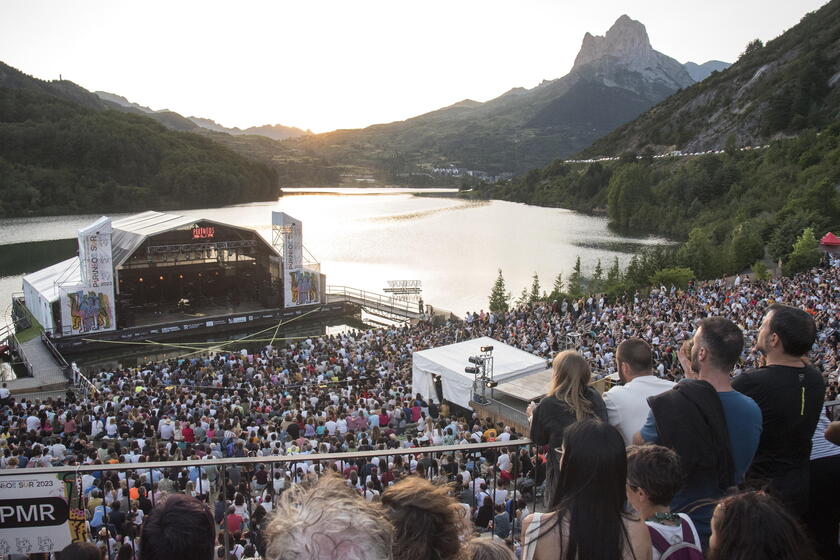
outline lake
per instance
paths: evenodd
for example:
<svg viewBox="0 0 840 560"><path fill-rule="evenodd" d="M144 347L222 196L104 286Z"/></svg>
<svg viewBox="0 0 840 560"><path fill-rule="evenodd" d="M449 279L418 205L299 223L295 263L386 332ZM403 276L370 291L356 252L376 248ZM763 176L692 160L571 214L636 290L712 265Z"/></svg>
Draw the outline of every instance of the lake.
<svg viewBox="0 0 840 560"><path fill-rule="evenodd" d="M462 315L467 311L487 310L489 292L501 267L509 290L516 297L538 272L543 289L550 292L554 277L561 271L567 279L579 254L585 272L592 270L600 257L606 269L616 255L624 265L636 250L644 246L668 242L660 238L630 238L609 231L606 218L583 215L572 211L499 201L469 201L445 196L451 189L435 189L442 197L414 196L415 192L427 192L431 189L284 189L287 195L274 202L252 203L218 208L178 211L174 213L206 218L257 229L268 241L271 236L271 211L278 209L302 220L304 246L320 263L329 285L343 285L381 293L388 280L422 280L424 302ZM73 241L78 229L94 221L99 215L0 219L0 307L8 319L11 293L21 291L21 276L74 255L78 245Z"/></svg>

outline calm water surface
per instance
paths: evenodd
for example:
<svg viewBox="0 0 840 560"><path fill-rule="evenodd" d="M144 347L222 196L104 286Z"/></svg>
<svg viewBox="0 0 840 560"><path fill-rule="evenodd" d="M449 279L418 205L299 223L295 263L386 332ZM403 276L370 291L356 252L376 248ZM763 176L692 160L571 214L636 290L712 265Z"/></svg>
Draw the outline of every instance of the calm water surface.
<svg viewBox="0 0 840 560"><path fill-rule="evenodd" d="M489 294L499 268L503 271L508 288L516 297L538 272L543 288L550 291L554 276L561 271L567 279L578 254L585 270L591 271L600 257L606 269L616 255L623 265L640 246L666 242L660 238L627 238L608 231L606 218L586 216L571 211L498 201L479 201L414 196L411 190L370 189L286 189L289 194L275 202L254 203L218 208L174 212L254 228L271 241L271 210L283 211L303 221L304 245L320 263L329 285L343 285L380 292L389 279L421 279L425 302L463 315L464 311L486 309ZM95 220L100 215L0 219L0 308L7 318L11 293L21 291L21 276L75 255L75 244L63 240L75 237L77 230Z"/></svg>

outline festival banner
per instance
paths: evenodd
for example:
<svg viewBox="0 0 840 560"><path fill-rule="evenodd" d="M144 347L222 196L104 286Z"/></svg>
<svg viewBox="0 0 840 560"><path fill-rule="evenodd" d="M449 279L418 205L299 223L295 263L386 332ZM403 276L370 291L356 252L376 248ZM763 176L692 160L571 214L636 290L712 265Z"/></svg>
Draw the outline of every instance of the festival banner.
<svg viewBox="0 0 840 560"><path fill-rule="evenodd" d="M289 271L289 280L285 284L285 306L288 307L320 303L320 273L302 268Z"/></svg>
<svg viewBox="0 0 840 560"><path fill-rule="evenodd" d="M107 331L115 329L115 321L113 299L113 288L93 288L83 285L61 286L60 293L62 325L61 332L65 336Z"/></svg>
<svg viewBox="0 0 840 560"><path fill-rule="evenodd" d="M92 224L80 230L78 236L81 284L74 286L61 286L61 302L62 334L66 336L113 330L116 328L115 313L114 276L111 239L112 231L111 220L103 216Z"/></svg>
<svg viewBox="0 0 840 560"><path fill-rule="evenodd" d="M284 307L293 307L319 302L318 298L311 300L309 296L309 286L314 284L317 296L318 282L312 282L310 277L311 273L303 268L302 222L285 213L279 212L272 212L272 223L275 231L279 232L281 237L280 244L283 259L282 263L284 290ZM299 285L307 287L306 291L302 293Z"/></svg>
<svg viewBox="0 0 840 560"><path fill-rule="evenodd" d="M112 233L111 220L103 216L91 225L80 230L78 236L82 283L86 286L96 289L110 287L113 291L113 271L111 237Z"/></svg>
<svg viewBox="0 0 840 560"><path fill-rule="evenodd" d="M20 475L0 477L0 557L15 554L24 555L59 551L71 543L71 535L68 521L71 513L66 496L65 485L59 474L37 474L30 471L21 471Z"/></svg>

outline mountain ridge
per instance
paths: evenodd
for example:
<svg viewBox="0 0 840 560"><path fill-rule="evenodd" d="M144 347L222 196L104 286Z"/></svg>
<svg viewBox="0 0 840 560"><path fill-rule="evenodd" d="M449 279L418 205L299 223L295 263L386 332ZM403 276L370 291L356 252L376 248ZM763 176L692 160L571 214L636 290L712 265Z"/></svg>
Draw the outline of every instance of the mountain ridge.
<svg viewBox="0 0 840 560"><path fill-rule="evenodd" d="M565 76L543 82L531 89L515 87L486 102L466 100L400 121L372 125L362 129L340 130L286 141L293 151L316 154L335 163L368 167L381 171L391 180L443 166L453 166L485 172L491 176L518 173L547 164L558 156L571 155L678 90L695 83L686 69L676 60L653 49L643 24L623 14L601 37L586 33L572 70ZM608 100L613 106L606 112L595 103L595 99Z"/></svg>

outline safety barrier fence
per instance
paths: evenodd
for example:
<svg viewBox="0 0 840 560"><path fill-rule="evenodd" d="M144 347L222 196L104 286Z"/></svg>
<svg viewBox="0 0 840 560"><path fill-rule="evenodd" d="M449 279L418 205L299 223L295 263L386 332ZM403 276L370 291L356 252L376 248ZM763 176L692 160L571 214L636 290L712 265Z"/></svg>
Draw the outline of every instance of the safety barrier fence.
<svg viewBox="0 0 840 560"><path fill-rule="evenodd" d="M239 480L247 486L246 504L248 519L252 517L254 504L251 500L269 486L274 487L275 472L290 476L278 493L295 484L309 471L320 475L335 471L345 474L345 469L354 465L359 467L377 458L382 472L399 457L412 476L420 467L411 467L413 458L422 466L429 480L448 475L440 460L447 456L458 465L466 465L471 474L468 504L478 509L475 496L482 491L476 481L483 460L495 461L499 450L506 450L510 459L510 483L500 483L499 468L494 468L486 480L486 493L494 499L503 486L511 500L525 500L533 512L537 507L536 468L532 466L523 471L520 453L524 449L529 460L534 454L533 444L528 438L462 445L449 445L350 452L260 456L256 457L205 458L197 460L67 466L18 469L0 469L0 485L6 479L23 475L54 475L70 489L70 511L86 510L84 498L95 488L102 490L101 480L109 473L116 472L121 480L125 481L127 490L145 488L153 508L164 492L157 490L163 478L175 479L184 470L194 482L194 494L212 505L219 501L223 502L225 513L233 498L225 481ZM233 542L224 512L216 534L224 534L224 545L227 558ZM92 539L85 529L85 519L75 519L76 529L71 531L75 538ZM113 534L114 529L107 518L104 502L101 506L103 524L90 527L95 535L103 526ZM267 470L267 484L257 484L255 474L260 467ZM170 484L170 491L181 492L185 490L176 481ZM128 537L136 536L137 528L129 527L125 532ZM448 479L455 478L450 471ZM109 559L112 552L108 546ZM359 476L363 484L365 477Z"/></svg>

